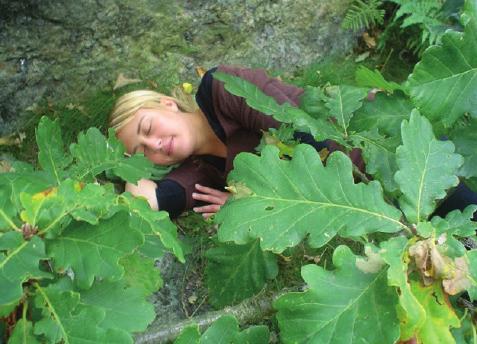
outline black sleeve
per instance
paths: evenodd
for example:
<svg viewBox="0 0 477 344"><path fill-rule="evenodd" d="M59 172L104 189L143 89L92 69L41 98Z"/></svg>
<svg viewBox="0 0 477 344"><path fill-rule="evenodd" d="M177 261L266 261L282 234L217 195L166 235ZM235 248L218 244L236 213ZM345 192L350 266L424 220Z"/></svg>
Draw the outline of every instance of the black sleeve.
<svg viewBox="0 0 477 344"><path fill-rule="evenodd" d="M314 147L316 151L320 151L325 148L328 148L327 143L327 141L319 141L321 142L316 141L312 135L308 133L300 132L296 131L293 136L295 140L297 140L301 143L309 144L310 145Z"/></svg>
<svg viewBox="0 0 477 344"><path fill-rule="evenodd" d="M158 203L159 210L163 210L168 212L171 218L174 218L180 215L185 209L186 201L184 188L178 183L172 180L164 179L165 180L156 181L157 186L156 191L156 196Z"/></svg>

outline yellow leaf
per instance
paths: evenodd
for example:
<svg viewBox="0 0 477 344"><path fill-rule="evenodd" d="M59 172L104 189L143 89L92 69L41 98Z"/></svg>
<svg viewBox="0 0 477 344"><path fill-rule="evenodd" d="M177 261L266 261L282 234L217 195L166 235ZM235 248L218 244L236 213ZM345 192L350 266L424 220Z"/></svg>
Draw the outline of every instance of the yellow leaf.
<svg viewBox="0 0 477 344"><path fill-rule="evenodd" d="M185 93L190 94L192 93L193 89L193 88L192 84L188 83L184 83L183 82L182 87Z"/></svg>

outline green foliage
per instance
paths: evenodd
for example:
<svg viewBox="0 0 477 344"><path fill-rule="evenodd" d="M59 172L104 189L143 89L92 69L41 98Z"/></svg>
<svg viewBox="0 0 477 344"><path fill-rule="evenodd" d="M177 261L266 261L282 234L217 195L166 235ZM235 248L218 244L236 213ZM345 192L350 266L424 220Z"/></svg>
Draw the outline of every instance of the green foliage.
<svg viewBox="0 0 477 344"><path fill-rule="evenodd" d="M175 230L166 213L154 211L128 194L118 195L111 184L99 185L95 177L107 170L132 182L148 176L150 164L141 155L128 159L123 156L124 149L111 132L108 140L93 128L79 138L79 142L71 146L71 156L64 151L58 124L43 117L37 131L37 138L40 149L39 158L41 170L20 166L18 170L0 174L0 190L2 206L0 220L0 316L7 316L11 313L21 313L22 317L14 324L9 342L74 343L92 342L97 343L132 343L132 332L144 331L155 316L153 306L145 299L162 284L154 266L154 259L145 257L141 252L146 243L161 242L161 250L171 250L182 262L184 258Z"/></svg>
<svg viewBox="0 0 477 344"><path fill-rule="evenodd" d="M454 144L449 141L438 141L434 136L430 122L415 110L411 114L409 122L405 120L402 123L402 138L403 144L396 149L396 158L399 169L395 175L395 179L403 194L399 199L401 208L410 222L415 223L426 219L435 210L435 200L444 198L448 189L457 185L459 181L455 173L463 162L462 156L454 153Z"/></svg>
<svg viewBox="0 0 477 344"><path fill-rule="evenodd" d="M365 257L357 257L346 247L336 247L333 258L334 270L313 265L304 266L301 273L308 288L303 292L287 293L275 303L281 339L284 343L344 342L357 341L376 343L415 340L423 344L467 342L475 338L476 328L465 316L457 317L458 304L449 302L449 298L467 293L472 301L477 298L477 250L467 250L461 240L468 238L475 241L477 224L472 220L477 205L450 212L443 218L433 215L438 205L461 180L474 188L477 183L475 109L477 87L475 83L476 29L473 11L468 10L463 21L466 25L464 34L449 30L442 38L442 44L428 48L404 86L387 81L376 71L358 69L356 79L360 86L378 89L374 99L365 99L366 91L346 85L314 84L304 88L300 111L291 111L288 105L278 105L258 89L232 77L220 76L227 90L246 99L249 105L298 130L312 133L317 140L327 137L341 144L341 150L351 155L359 148L366 165L366 173L359 172L346 155L340 152L330 152L324 163L314 149L305 145L293 146L293 154L284 155L275 147L263 147L260 156L244 153L238 155L227 181L235 193L216 217L219 240L243 244L259 238L261 250L280 253L306 239L310 247L320 247L337 235L364 244ZM407 5L399 15L405 16L411 5ZM419 18L417 13L407 23Z"/></svg>
<svg viewBox="0 0 477 344"><path fill-rule="evenodd" d="M269 343L269 332L267 326L252 326L241 332L238 327L238 323L234 316L229 315L225 315L216 320L201 336L198 329L196 326L191 326L185 329L174 343L175 344L189 343L206 344L215 344L219 343L224 344L246 344L250 343L259 344L265 344Z"/></svg>
<svg viewBox="0 0 477 344"><path fill-rule="evenodd" d="M423 55L422 61L417 64L413 72L409 77L409 86L412 99L422 112L426 116L433 122L442 122L446 128L450 126L466 113L476 118L477 114L476 100L477 93L477 18L473 18L467 25L464 33L449 31L442 38L442 45L430 47Z"/></svg>
<svg viewBox="0 0 477 344"><path fill-rule="evenodd" d="M362 66L357 69L356 74L356 81L359 86L364 87L369 87L378 88L387 92L392 93L397 90L401 91L406 92L406 89L402 86L394 82L390 82L385 80L382 74L377 70L372 71L364 66Z"/></svg>
<svg viewBox="0 0 477 344"><path fill-rule="evenodd" d="M354 184L351 160L341 152L332 153L325 168L314 148L307 145L299 145L295 150L293 159L289 161L280 160L276 149L269 147L263 151L261 158L248 153L241 153L235 160L235 169L229 176L230 183L247 185L247 196L236 195L234 202L227 203L216 219L220 225L219 236L220 241L233 241L245 244L250 236L260 238L262 249L281 252L286 248L296 245L309 233L308 243L313 247L320 247L338 234L345 237L353 237L378 231L385 232L396 232L406 227L399 222L401 212L386 203L383 199L381 186L376 182L366 184ZM310 227L309 223L320 223L320 227ZM248 220L243 219L242 213L249 214Z"/></svg>
<svg viewBox="0 0 477 344"><path fill-rule="evenodd" d="M209 291L209 300L211 304L218 308L236 303L254 295L263 289L267 280L275 278L278 273L278 268L276 257L269 252L263 252L260 248L259 242L257 240L245 245L222 244L217 247L209 249L205 255L208 261L206 272Z"/></svg>
<svg viewBox="0 0 477 344"><path fill-rule="evenodd" d="M342 23L342 27L346 29L351 29L356 32L356 31L378 25L383 23L385 11L379 8L382 4L382 0L355 0L352 4L348 10Z"/></svg>
<svg viewBox="0 0 477 344"><path fill-rule="evenodd" d="M356 258L348 247L340 246L334 251L333 263L337 270L331 272L315 265L307 265L302 268L302 275L309 289L303 293L290 293L279 298L274 305L278 312L277 317L281 332L283 343L320 343L324 342L337 343L361 342L372 343L394 343L399 337L398 319L396 312L397 296L386 283L386 269L382 268L371 273L361 271L356 265ZM333 297L329 297L332 290Z"/></svg>

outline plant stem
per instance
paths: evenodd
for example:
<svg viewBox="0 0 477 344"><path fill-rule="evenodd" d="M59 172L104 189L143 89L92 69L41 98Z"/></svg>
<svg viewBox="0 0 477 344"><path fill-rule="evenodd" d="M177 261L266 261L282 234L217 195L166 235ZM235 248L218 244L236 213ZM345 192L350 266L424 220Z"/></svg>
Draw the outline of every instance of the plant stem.
<svg viewBox="0 0 477 344"><path fill-rule="evenodd" d="M182 331L189 326L196 324L199 326L201 333L220 317L226 315L231 315L235 316L240 324L256 323L262 321L264 317L268 316L273 313L272 305L275 300L282 295L291 291L295 291L298 289L286 289L269 296L250 298L235 306L227 307L222 310L209 312L202 315L174 323L170 324L162 324L156 327L152 326L145 332L135 337L135 344L153 344L167 343L177 338Z"/></svg>

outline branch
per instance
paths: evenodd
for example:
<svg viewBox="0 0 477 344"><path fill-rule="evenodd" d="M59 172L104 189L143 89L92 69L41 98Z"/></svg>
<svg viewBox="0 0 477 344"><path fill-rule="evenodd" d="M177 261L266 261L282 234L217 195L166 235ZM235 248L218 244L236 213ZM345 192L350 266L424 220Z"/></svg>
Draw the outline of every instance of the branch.
<svg viewBox="0 0 477 344"><path fill-rule="evenodd" d="M214 321L225 315L232 315L236 317L240 325L262 322L263 318L273 313L272 305L275 300L286 293L303 289L303 285L301 288L291 289L285 289L272 295L259 297L256 296L248 299L235 306L227 307L222 310L209 312L198 316L175 323L150 327L147 331L136 336L135 341L136 344L158 344L170 342L177 338L182 331L187 327L192 325L197 324L202 334Z"/></svg>

